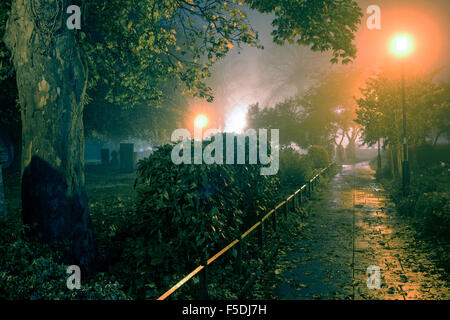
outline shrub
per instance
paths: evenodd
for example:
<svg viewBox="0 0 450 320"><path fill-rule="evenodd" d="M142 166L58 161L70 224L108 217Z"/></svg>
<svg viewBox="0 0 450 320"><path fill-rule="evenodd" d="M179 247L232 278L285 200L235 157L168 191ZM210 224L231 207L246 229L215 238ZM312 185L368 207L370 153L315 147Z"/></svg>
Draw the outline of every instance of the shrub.
<svg viewBox="0 0 450 320"><path fill-rule="evenodd" d="M313 169L322 168L326 167L330 162L330 158L325 148L321 146L311 146L309 149L307 157Z"/></svg>
<svg viewBox="0 0 450 320"><path fill-rule="evenodd" d="M414 209L415 219L422 220L419 225L421 231L429 235L431 234L436 237L449 241L450 241L450 199L447 194L435 192L421 194L418 198Z"/></svg>
<svg viewBox="0 0 450 320"><path fill-rule="evenodd" d="M418 170L422 170L425 168L430 168L434 166L439 166L442 161L448 163L450 159L450 149L449 145L439 145L423 144L423 145L411 149L412 161L413 169Z"/></svg>
<svg viewBox="0 0 450 320"><path fill-rule="evenodd" d="M436 166L422 171L411 183L408 196L404 197L402 193L402 185L400 180L394 180L390 183L387 181L383 181L384 186L390 193L392 198L396 204L398 212L403 215L408 216L414 219L417 229L425 235L441 240L450 241L450 205L449 207L450 200L448 187L449 175L448 167L444 166Z"/></svg>
<svg viewBox="0 0 450 320"><path fill-rule="evenodd" d="M306 156L301 155L294 150L289 148L290 149L283 149L280 153L280 170L278 175L280 179L281 185L284 187L294 188L303 185L311 175L312 173L311 165Z"/></svg>
<svg viewBox="0 0 450 320"><path fill-rule="evenodd" d="M173 283L177 275L183 274L199 264L204 263L204 259L222 248L234 239L261 214L275 205L278 200L277 195L279 184L277 177L260 175L260 165L199 165L173 164L171 160L172 145L161 146L151 157L138 162L138 177L136 181L137 199L136 211L130 218L128 229L119 231L128 240L120 260L127 262L123 272L139 277L139 283L134 284L134 291L138 297L147 297L168 287ZM151 286L151 290L145 287Z"/></svg>

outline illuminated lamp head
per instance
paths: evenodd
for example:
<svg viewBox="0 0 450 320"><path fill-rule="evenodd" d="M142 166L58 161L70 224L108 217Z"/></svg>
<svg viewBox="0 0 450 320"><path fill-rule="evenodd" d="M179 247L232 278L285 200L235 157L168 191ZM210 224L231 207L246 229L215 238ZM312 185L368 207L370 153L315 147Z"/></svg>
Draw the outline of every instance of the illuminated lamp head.
<svg viewBox="0 0 450 320"><path fill-rule="evenodd" d="M207 126L208 120L206 116L202 114L201 114L197 116L194 121L194 124L196 128L203 128Z"/></svg>
<svg viewBox="0 0 450 320"><path fill-rule="evenodd" d="M390 50L392 54L398 57L405 57L409 55L413 52L414 48L414 41L412 37L410 35L406 34L398 34L391 39L390 44Z"/></svg>

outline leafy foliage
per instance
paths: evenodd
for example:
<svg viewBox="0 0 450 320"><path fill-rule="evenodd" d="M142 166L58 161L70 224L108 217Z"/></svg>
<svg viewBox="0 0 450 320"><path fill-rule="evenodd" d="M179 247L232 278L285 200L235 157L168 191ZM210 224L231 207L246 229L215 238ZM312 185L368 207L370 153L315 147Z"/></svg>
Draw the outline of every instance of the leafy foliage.
<svg viewBox="0 0 450 320"><path fill-rule="evenodd" d="M260 47L257 34L249 24L244 8L245 4L263 13L274 13L276 17L274 21L274 41L280 44L286 41L310 46L317 51L333 50L333 62L348 62L355 57L356 51L352 41L362 14L356 3L350 0L340 1L256 1L252 0L244 1L233 0L228 2L215 0L193 1L163 1L147 0L138 2L130 0L88 1L84 3L87 29L81 33L80 39L86 53L87 62L91 73L91 86L102 81L110 87L106 97L112 103L133 106L143 102L148 103L158 101L164 94L163 88L167 80L173 81L192 95L212 99L211 91L203 80L210 76L210 68L214 62L224 57L233 47L243 45Z"/></svg>
<svg viewBox="0 0 450 320"><path fill-rule="evenodd" d="M309 148L308 155L308 159L311 164L312 168L316 169L317 168L323 168L327 166L330 162L330 158L327 151L324 147L320 146L312 146Z"/></svg>
<svg viewBox="0 0 450 320"><path fill-rule="evenodd" d="M290 145L293 142L299 145L304 145L305 137L306 132L302 129L301 124L304 117L302 105L301 107L297 98L291 98L277 104L272 108L262 108L257 104L250 106L247 117L248 127L257 129L259 128L274 129L279 129L280 139L280 144L285 147Z"/></svg>
<svg viewBox="0 0 450 320"><path fill-rule="evenodd" d="M449 186L448 182L450 178L448 165L440 165L423 170L418 179L414 179L407 197L403 197L400 181L395 181L390 184L385 182L394 200L397 204L399 212L414 219L417 229L427 236L443 241L449 242L450 229Z"/></svg>
<svg viewBox="0 0 450 320"><path fill-rule="evenodd" d="M356 55L356 47L351 43L354 37L353 33L357 30L362 14L360 9L355 1L351 0L335 1L337 0L315 0L311 1L303 0L289 0L283 1L269 0L246 0L250 7L265 13L274 13L276 17L272 23L275 29L272 33L275 42L281 45L286 42L310 46L313 51L323 51L332 50L333 55L332 62L335 63L342 61L344 64L350 62Z"/></svg>
<svg viewBox="0 0 450 320"><path fill-rule="evenodd" d="M68 276L66 272L67 266L60 263L61 257L51 248L45 245L29 241L25 238L22 227L14 217L9 216L5 218L0 217L0 224L2 231L0 238L0 253L2 257L0 264L0 299L17 300L27 299L52 300L85 299L93 300L100 299L130 299L122 290L122 286L113 278L101 272L92 278L82 277L82 285L80 290L69 290L66 285Z"/></svg>
<svg viewBox="0 0 450 320"><path fill-rule="evenodd" d="M167 80L178 82L183 85L185 91L193 95L212 99L209 88L201 81L209 76L209 67L217 60L223 57L236 44L244 43L250 46L257 46L257 35L247 23L246 16L241 7L233 2L211 1L163 1L147 0L138 2L130 0L116 0L112 1L88 1L85 5L87 9L87 24L90 28L80 36L87 55L89 68L93 73L93 84L101 80L110 87L106 97L112 103L133 106L143 102L148 103L158 101L163 97L164 92L163 88Z"/></svg>
<svg viewBox="0 0 450 320"><path fill-rule="evenodd" d="M435 73L413 76L408 76L405 82L407 113L407 127L412 129L407 131L408 137L408 145L413 146L419 146L429 139L436 141L440 135L449 135L450 121L450 105L449 101L450 87L448 83L435 83L433 80ZM379 138L383 138L385 146L389 145L394 147L402 144L402 122L401 83L399 79L391 78L384 72L366 81L366 87L361 90L363 97L357 100L359 108L356 121L363 126L362 137L367 144L374 144Z"/></svg>
<svg viewBox="0 0 450 320"><path fill-rule="evenodd" d="M83 115L83 120L85 131L85 137L95 137L105 141L117 141L125 140L132 137L148 140L157 145L165 143L169 140L171 132L177 128L182 127L181 119L184 119L187 109L187 101L186 97L176 93L172 90L170 97L161 101L161 105L138 104L132 108L121 105L116 105L105 100L105 90L104 86L98 86L95 90L91 90L91 101L85 107Z"/></svg>
<svg viewBox="0 0 450 320"><path fill-rule="evenodd" d="M290 148L285 148L280 153L280 170L278 175L280 179L281 185L290 189L297 188L302 185L311 177L312 173L312 166L310 161L308 161L310 158L304 155L301 155L294 150Z"/></svg>
<svg viewBox="0 0 450 320"><path fill-rule="evenodd" d="M353 96L356 92L358 87L358 80L361 75L361 70L353 68L343 68L318 75L316 85L307 90L302 96L299 102L305 109L305 119L302 124L303 129L308 132L307 141L307 145L316 144L324 145L336 143L336 139L339 134L343 137L347 135L350 140L356 138L357 134L354 121L356 105ZM352 136L348 135L352 132Z"/></svg>
<svg viewBox="0 0 450 320"><path fill-rule="evenodd" d="M172 145L166 145L161 147L149 158L139 162L138 175L136 182L137 198L136 211L129 219L126 229L119 230L117 235L126 241L120 260L128 262L123 271L129 274L138 273L141 281L146 284L153 283L160 291L174 282L173 275L189 271L237 237L264 212L277 203L279 183L276 177L260 175L259 165L174 165L171 160ZM139 296L153 295L147 292L143 286L137 286L135 293Z"/></svg>
<svg viewBox="0 0 450 320"><path fill-rule="evenodd" d="M354 122L356 105L352 94L357 91L357 85L360 75L360 71L352 68L343 68L323 73L315 76L315 85L299 95L285 100L270 108L262 108L257 104L250 106L248 114L248 122L250 128L280 128L280 144L287 147L293 142L305 149L312 145L324 145L331 146L335 143L341 145L345 135L351 141L355 141L359 132L358 125ZM340 143L335 142L338 135L342 136Z"/></svg>

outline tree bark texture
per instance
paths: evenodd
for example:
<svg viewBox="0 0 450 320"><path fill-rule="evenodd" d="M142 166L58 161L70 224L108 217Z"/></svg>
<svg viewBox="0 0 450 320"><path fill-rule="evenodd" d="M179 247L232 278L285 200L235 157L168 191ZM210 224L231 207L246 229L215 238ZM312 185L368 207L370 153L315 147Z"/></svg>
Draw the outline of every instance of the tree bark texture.
<svg viewBox="0 0 450 320"><path fill-rule="evenodd" d="M68 16L65 12L70 3L66 0L13 0L11 14L8 20L5 36L5 43L11 51L16 74L22 121L22 212L24 223L29 224L37 223L37 229L33 232L39 232L44 242L53 243L67 241L70 245L66 257L67 263L77 264L88 272L91 268L95 255L95 246L88 209L84 180L84 161L83 102L86 90L87 70L83 64L75 37L75 30L68 30L65 22Z"/></svg>

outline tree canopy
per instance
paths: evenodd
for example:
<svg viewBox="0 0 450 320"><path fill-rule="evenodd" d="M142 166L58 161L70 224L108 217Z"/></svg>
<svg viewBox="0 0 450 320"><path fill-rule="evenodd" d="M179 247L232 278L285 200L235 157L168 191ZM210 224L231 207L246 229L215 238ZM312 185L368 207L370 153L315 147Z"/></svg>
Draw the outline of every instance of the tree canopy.
<svg viewBox="0 0 450 320"><path fill-rule="evenodd" d="M273 13L273 40L280 45L286 42L305 45L316 51L330 51L333 55L332 62L348 62L355 57L356 49L352 42L362 14L356 2L349 0L315 1L262 1L248 0L244 1L192 0L161 1L151 0L88 0L74 2L82 7L82 29L76 35L83 53L82 57L88 72L89 89L86 101L85 119L88 133L93 129L107 133L107 127L118 128L112 123L100 123L97 119L100 112L110 118L117 115L124 120L124 110L139 106L142 112L135 113L145 118L163 114L158 111L146 111L143 106L166 108L166 118L176 118L175 105L167 101L184 101L177 95L196 96L212 101L214 94L206 82L211 73L211 66L235 47L249 46L261 48L257 33L247 20L248 7L263 13ZM9 61L9 52L1 41L0 46L0 79L12 76L14 71ZM1 2L0 33L3 34L11 1Z"/></svg>
<svg viewBox="0 0 450 320"><path fill-rule="evenodd" d="M437 83L433 81L434 73L422 74L407 77L405 83L406 97L408 145L417 146L427 141L436 142L440 135L450 136L450 106L449 102L450 92L450 87L448 83ZM361 89L362 97L357 100L358 106L356 121L363 126L362 137L367 144L372 145L380 138L385 139L384 145L398 146L402 144L402 122L401 87L400 79L393 78L384 72L368 80L365 88Z"/></svg>
<svg viewBox="0 0 450 320"><path fill-rule="evenodd" d="M260 47L257 34L249 24L244 8L246 4L262 13L275 13L273 37L275 42L281 44L286 41L311 46L312 50L323 51L331 50L334 56L332 62L346 62L355 57L356 49L352 42L358 24L362 15L356 3L350 0L338 1L255 1L251 0L243 2L234 0L227 2L215 0L193 1L118 0L100 1L84 1L87 28L80 35L91 73L91 86L101 81L110 86L106 98L111 102L133 106L139 103L158 102L164 94L162 87L168 79L177 83L183 91L212 100L212 91L203 81L210 75L210 68L215 61L222 58L235 46L249 46Z"/></svg>

